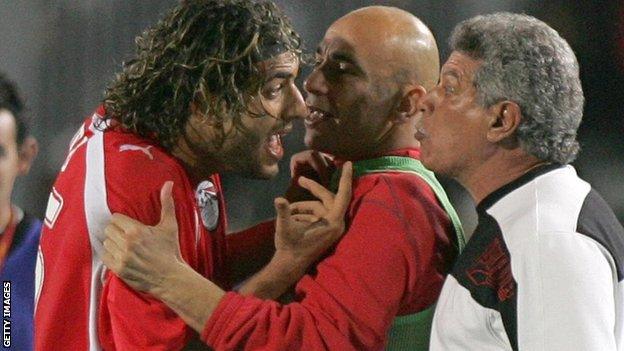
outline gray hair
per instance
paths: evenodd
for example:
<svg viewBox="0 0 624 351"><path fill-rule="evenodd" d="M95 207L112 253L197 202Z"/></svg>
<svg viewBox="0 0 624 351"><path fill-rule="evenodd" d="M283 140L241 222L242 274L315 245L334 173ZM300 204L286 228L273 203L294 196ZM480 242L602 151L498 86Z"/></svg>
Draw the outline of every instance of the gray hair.
<svg viewBox="0 0 624 351"><path fill-rule="evenodd" d="M580 80L577 60L569 44L553 29L543 22L531 16L508 13L496 13L467 19L456 26L450 39L450 46L453 51L459 51L484 62L474 76L474 84L477 91L480 104L489 107L503 100L513 101L521 107L522 119L517 130L517 136L524 150L542 160L564 164L574 161L579 148L576 138L577 130L582 118L584 99Z"/></svg>

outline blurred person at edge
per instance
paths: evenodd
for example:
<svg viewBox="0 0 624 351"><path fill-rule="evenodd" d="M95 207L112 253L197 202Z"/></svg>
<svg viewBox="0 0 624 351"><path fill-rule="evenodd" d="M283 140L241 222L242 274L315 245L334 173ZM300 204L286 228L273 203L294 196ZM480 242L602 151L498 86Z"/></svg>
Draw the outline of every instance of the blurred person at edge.
<svg viewBox="0 0 624 351"><path fill-rule="evenodd" d="M431 350L624 350L624 231L610 208L588 183L579 178L571 164L579 149L576 135L582 116L584 100L576 57L568 43L550 26L530 16L506 13L497 13L472 18L457 25L450 39L451 55L442 68L440 82L421 102L422 117L416 136L421 142L423 163L435 172L453 177L466 187L477 204L478 225L446 281L436 308L431 339Z"/></svg>
<svg viewBox="0 0 624 351"><path fill-rule="evenodd" d="M108 88L102 105L83 124L71 142L68 155L50 194L38 260L37 299L35 317L35 340L37 350L174 350L203 347L192 330L166 305L150 296L134 290L105 268L102 262L104 230L113 213L125 214L151 224L158 223L161 211L174 211L182 233L178 241L181 257L197 276L213 279L225 289L229 288L232 280L226 269L257 255L260 248L245 246L249 251L242 250L236 243L254 242L257 231L226 236L226 214L218 173L229 171L257 178L270 178L278 172L278 162L283 155L281 139L291 128L291 120L304 116L308 110L294 82L299 72L300 40L285 16L272 2L241 0L187 0L169 11L159 23L146 30L137 40L137 52ZM277 199L278 215L277 249L269 264L242 287L240 292L270 298L262 288L269 285L273 292L285 290L302 276L306 268L343 230L335 226L344 215L349 197L349 185L343 195L342 207L307 202L327 215L312 225L300 216L289 217L287 201ZM174 197L176 205L169 208L160 198Z"/></svg>
<svg viewBox="0 0 624 351"><path fill-rule="evenodd" d="M418 143L414 138L418 102L438 81L439 65L437 45L429 29L413 15L395 8L375 6L357 10L346 15L331 25L317 50L315 68L304 84L308 94L306 101L311 112L306 119L306 144L314 149L333 154L337 166L346 160L353 161L354 178L353 197L346 216L346 233L332 251L297 283L294 303L283 304L225 291L195 273L176 256L177 244L175 226L148 227L126 217L115 217L108 231L106 264L131 285L163 300L197 331L208 345L217 350L249 349L282 350L419 350L427 348L433 307L463 239L457 216L435 177L420 165ZM308 152L294 160L295 174L320 155ZM328 191L322 198L325 203L335 201ZM169 214L161 223L176 223ZM293 209L296 213L307 214L295 205ZM336 174L330 187L335 188Z"/></svg>
<svg viewBox="0 0 624 351"><path fill-rule="evenodd" d="M38 152L37 141L30 135L26 118L24 114L24 104L17 91L17 87L2 74L0 74L0 279L3 283L3 301L10 301L10 317L4 319L10 321L10 338L3 337L2 347L23 350L33 350L33 322L34 300L35 265L41 227L41 221L25 213L10 200L16 178L27 174Z"/></svg>

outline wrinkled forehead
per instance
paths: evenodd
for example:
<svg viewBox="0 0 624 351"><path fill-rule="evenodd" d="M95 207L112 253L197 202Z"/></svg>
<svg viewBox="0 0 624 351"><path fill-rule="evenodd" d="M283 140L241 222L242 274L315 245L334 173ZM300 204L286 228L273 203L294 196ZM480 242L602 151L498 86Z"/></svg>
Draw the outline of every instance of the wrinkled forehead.
<svg viewBox="0 0 624 351"><path fill-rule="evenodd" d="M298 73L300 62L299 56L291 51L286 51L263 61L258 62L257 66L261 74L261 75L265 76L269 75L269 76L278 71L288 73L294 76L296 76Z"/></svg>
<svg viewBox="0 0 624 351"><path fill-rule="evenodd" d="M299 57L294 53L290 51L286 51L269 58L258 63L259 68L263 70L270 70L278 67L282 67L286 66L291 67L298 66L300 62Z"/></svg>
<svg viewBox="0 0 624 351"><path fill-rule="evenodd" d="M461 80L471 81L474 80L475 75L482 65L484 61L474 58L469 54L459 51L453 51L447 60L443 65L441 69L441 76L453 76Z"/></svg>

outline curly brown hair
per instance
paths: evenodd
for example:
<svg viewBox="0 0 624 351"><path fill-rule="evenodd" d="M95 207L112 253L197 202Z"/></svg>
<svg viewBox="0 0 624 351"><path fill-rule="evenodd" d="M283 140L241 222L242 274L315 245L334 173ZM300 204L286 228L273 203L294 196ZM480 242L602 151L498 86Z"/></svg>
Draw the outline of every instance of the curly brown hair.
<svg viewBox="0 0 624 351"><path fill-rule="evenodd" d="M123 70L107 88L104 103L107 113L104 120L115 119L131 132L155 140L169 150L182 134L190 114L190 107L192 102L206 114L214 117L216 125L222 128L224 120L232 119L235 126L240 125L240 118L243 113L248 113L247 104L249 98L260 90L263 78L256 64L287 50L301 58L301 40L288 19L272 1L228 0L186 0L168 12L163 19L136 38L136 57L123 64Z"/></svg>

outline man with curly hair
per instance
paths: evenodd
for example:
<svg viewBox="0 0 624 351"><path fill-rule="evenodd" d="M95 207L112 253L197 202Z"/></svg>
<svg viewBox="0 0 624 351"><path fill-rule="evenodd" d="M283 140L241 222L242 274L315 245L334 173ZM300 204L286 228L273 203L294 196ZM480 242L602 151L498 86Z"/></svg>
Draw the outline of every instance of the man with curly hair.
<svg viewBox="0 0 624 351"><path fill-rule="evenodd" d="M186 233L179 238L181 257L200 275L218 282L224 288L230 287L224 266L230 264L225 235L226 217L218 172L230 171L258 178L268 178L276 175L283 152L281 137L291 129L291 121L304 115L307 110L295 83L300 61L300 40L288 20L273 3L244 0L189 0L172 9L161 21L138 37L136 57L127 63L107 90L103 105L82 125L71 142L68 155L50 194L38 260L36 323L35 328L36 348L43 350L174 350L185 348L197 335L177 315L160 301L134 290L108 271L102 263L104 228L114 212L156 225L165 206L158 193L164 183L172 181L165 189L176 201L177 225ZM322 248L328 233L341 233L331 226L340 216L324 219L310 228L305 221L291 222L286 201L280 199L276 204L278 215L277 250L268 266L244 285L240 291L266 297L261 289L269 283L287 287L296 281Z"/></svg>
<svg viewBox="0 0 624 351"><path fill-rule="evenodd" d="M30 134L24 110L24 104L14 83L7 79L4 75L0 74L0 279L3 283L3 292L8 293L11 300L10 322L10 338L3 338L2 348L12 348L22 350L31 350L33 346L33 301L35 265L42 221L25 213L10 201L16 178L27 174L38 151L37 141Z"/></svg>

